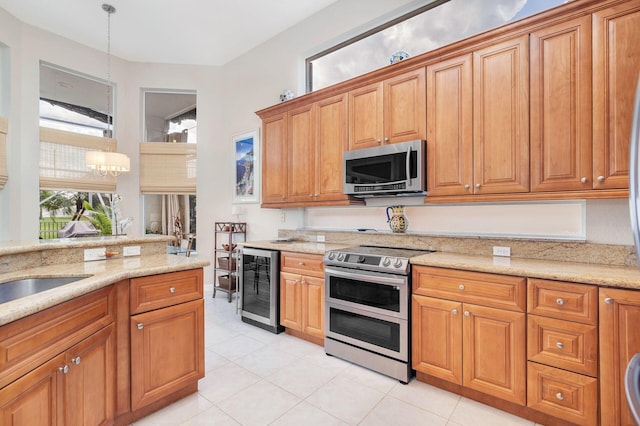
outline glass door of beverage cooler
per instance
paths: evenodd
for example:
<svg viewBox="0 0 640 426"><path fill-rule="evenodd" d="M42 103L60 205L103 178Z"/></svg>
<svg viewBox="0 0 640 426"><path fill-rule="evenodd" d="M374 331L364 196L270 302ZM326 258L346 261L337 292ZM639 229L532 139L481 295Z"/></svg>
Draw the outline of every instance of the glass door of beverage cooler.
<svg viewBox="0 0 640 426"><path fill-rule="evenodd" d="M279 324L279 252L275 251L249 248L242 248L240 276L241 300L241 313L243 321L276 333L284 330Z"/></svg>

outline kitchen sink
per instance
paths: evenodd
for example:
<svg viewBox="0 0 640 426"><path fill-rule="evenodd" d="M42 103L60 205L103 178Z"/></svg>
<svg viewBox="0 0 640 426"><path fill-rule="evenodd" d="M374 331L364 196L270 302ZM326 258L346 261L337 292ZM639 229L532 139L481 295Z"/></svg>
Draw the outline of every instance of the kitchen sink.
<svg viewBox="0 0 640 426"><path fill-rule="evenodd" d="M62 286L86 278L86 276L77 276L75 277L36 278L30 278L6 282L0 284L0 303L12 301L27 296Z"/></svg>

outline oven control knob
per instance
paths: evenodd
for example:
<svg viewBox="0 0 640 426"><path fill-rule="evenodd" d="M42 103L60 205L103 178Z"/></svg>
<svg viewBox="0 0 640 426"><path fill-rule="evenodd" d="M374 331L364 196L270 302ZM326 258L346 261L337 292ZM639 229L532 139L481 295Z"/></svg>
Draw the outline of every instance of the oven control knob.
<svg viewBox="0 0 640 426"><path fill-rule="evenodd" d="M357 262L358 263L364 263L365 261L365 257L360 255L359 257L358 255Z"/></svg>
<svg viewBox="0 0 640 426"><path fill-rule="evenodd" d="M339 253L337 257L338 262L339 261L343 261L345 258L345 254L343 253Z"/></svg>
<svg viewBox="0 0 640 426"><path fill-rule="evenodd" d="M382 265L386 267L390 266L391 262L391 258L387 257L384 257L382 263Z"/></svg>
<svg viewBox="0 0 640 426"><path fill-rule="evenodd" d="M401 259L399 258L398 257L394 263L394 267L397 268L398 268L402 267L403 263Z"/></svg>
<svg viewBox="0 0 640 426"><path fill-rule="evenodd" d="M334 259L336 254L334 254L336 253L332 251L328 253L328 260L332 260Z"/></svg>

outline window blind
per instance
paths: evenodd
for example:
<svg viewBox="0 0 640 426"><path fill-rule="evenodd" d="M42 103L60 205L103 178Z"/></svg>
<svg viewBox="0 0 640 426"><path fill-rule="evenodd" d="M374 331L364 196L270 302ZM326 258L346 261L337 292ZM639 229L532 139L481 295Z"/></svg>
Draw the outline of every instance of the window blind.
<svg viewBox="0 0 640 426"><path fill-rule="evenodd" d="M196 144L180 143L142 142L140 146L140 192L147 194L196 194Z"/></svg>
<svg viewBox="0 0 640 426"><path fill-rule="evenodd" d="M116 186L116 178L110 175L103 176L92 171L85 165L85 153L92 150L103 151L116 150L117 146L115 139L105 138L48 128L40 127L40 157L39 170L40 176L39 180L41 189L102 192L115 192Z"/></svg>
<svg viewBox="0 0 640 426"><path fill-rule="evenodd" d="M8 132L8 122L7 118L0 116L0 189L3 188L8 178L7 164L6 143L6 136Z"/></svg>

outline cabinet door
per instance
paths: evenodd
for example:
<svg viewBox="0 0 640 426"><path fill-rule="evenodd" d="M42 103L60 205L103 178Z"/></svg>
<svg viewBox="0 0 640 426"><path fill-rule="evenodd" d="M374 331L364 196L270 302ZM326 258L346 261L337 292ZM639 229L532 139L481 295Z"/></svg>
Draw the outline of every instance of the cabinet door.
<svg viewBox="0 0 640 426"><path fill-rule="evenodd" d="M472 193L473 147L472 116L472 58L470 54L440 62L426 68L427 81L427 178L428 192L430 196L445 195L463 195Z"/></svg>
<svg viewBox="0 0 640 426"><path fill-rule="evenodd" d="M498 43L473 53L474 93L474 194L529 192L529 89L528 34L516 39Z"/></svg>
<svg viewBox="0 0 640 426"><path fill-rule="evenodd" d="M594 184L596 189L628 188L629 137L631 130L631 121L635 91L640 70L640 1L634 0L593 13L593 110L594 128L593 132L594 156Z"/></svg>
<svg viewBox="0 0 640 426"><path fill-rule="evenodd" d="M315 109L313 104L309 104L288 112L288 143L289 147L288 164L288 202L302 201L307 202L312 200L315 193L315 143L314 139Z"/></svg>
<svg viewBox="0 0 640 426"><path fill-rule="evenodd" d="M524 406L526 402L526 327L525 314L492 308L464 304L463 333L463 357L464 373L463 382L466 387Z"/></svg>
<svg viewBox="0 0 640 426"><path fill-rule="evenodd" d="M426 136L426 103L425 70L421 68L383 81L383 103L384 143L394 143L415 140L424 140Z"/></svg>
<svg viewBox="0 0 640 426"><path fill-rule="evenodd" d="M382 83L376 83L349 92L349 99L348 103L349 113L349 150L353 150L358 149L377 146L382 143L383 131L383 94Z"/></svg>
<svg viewBox="0 0 640 426"><path fill-rule="evenodd" d="M283 113L263 119L263 145L262 153L263 157L262 168L262 203L266 204L273 203L281 203L287 200L287 181L288 177L287 170L287 148L287 114Z"/></svg>
<svg viewBox="0 0 640 426"><path fill-rule="evenodd" d="M347 200L349 196L343 195L343 172L342 168L343 158L343 153L348 150L347 95L343 94L317 102L316 125L316 151L314 157L316 174L315 201Z"/></svg>
<svg viewBox="0 0 640 426"><path fill-rule="evenodd" d="M116 362L115 341L115 326L112 324L68 350L65 355L65 364L69 366L69 372L63 376L62 406L58 408L63 412L64 419L63 424L68 426L99 425L104 425L112 423L115 412L115 366Z"/></svg>
<svg viewBox="0 0 640 426"><path fill-rule="evenodd" d="M57 369L64 366L64 355L59 355L0 390L0 424L7 426L52 426L58 423L57 419L58 381L62 373Z"/></svg>
<svg viewBox="0 0 640 426"><path fill-rule="evenodd" d="M204 377L204 314L203 299L181 304L133 316L130 319L131 349L131 386L132 410L136 410L160 399L203 377Z"/></svg>
<svg viewBox="0 0 640 426"><path fill-rule="evenodd" d="M631 426L636 425L627 404L624 386L624 377L627 365L633 355L640 351L640 333L638 333L638 324L640 324L640 292L624 290L601 288L599 292L599 308L600 320L599 324L600 362L601 425L616 425Z"/></svg>
<svg viewBox="0 0 640 426"><path fill-rule="evenodd" d="M530 62L531 68L531 191L592 190L592 156L591 35L591 19L589 15L533 32L530 36L531 50Z"/></svg>
<svg viewBox="0 0 640 426"><path fill-rule="evenodd" d="M324 301L325 297L324 290L324 279L315 277L302 276L302 321L303 327L302 331L313 336L324 340Z"/></svg>
<svg viewBox="0 0 640 426"><path fill-rule="evenodd" d="M281 272L280 293L280 324L285 327L302 332L302 300L301 277L300 275L285 272Z"/></svg>
<svg viewBox="0 0 640 426"><path fill-rule="evenodd" d="M463 377L462 368L462 303L414 295L412 299L412 367L417 371L424 373L461 385Z"/></svg>

